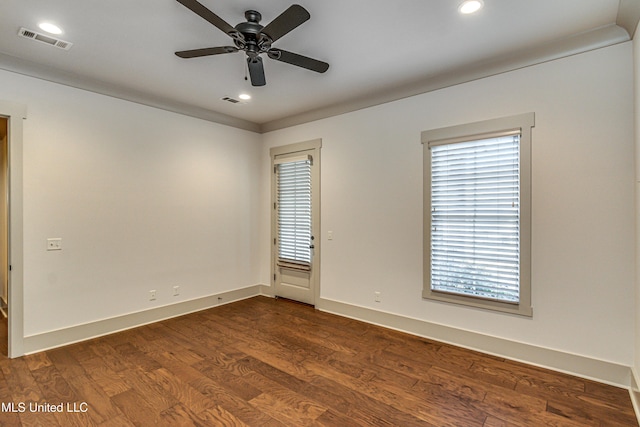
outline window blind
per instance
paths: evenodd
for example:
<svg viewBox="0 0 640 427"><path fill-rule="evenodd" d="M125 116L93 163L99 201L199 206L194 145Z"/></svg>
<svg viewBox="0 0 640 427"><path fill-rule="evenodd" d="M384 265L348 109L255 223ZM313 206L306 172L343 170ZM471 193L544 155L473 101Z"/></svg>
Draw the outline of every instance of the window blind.
<svg viewBox="0 0 640 427"><path fill-rule="evenodd" d="M520 251L520 198L519 165L520 133L510 135L460 142L431 145L431 291L464 295L511 303L519 303Z"/></svg>
<svg viewBox="0 0 640 427"><path fill-rule="evenodd" d="M311 235L312 230L311 215L311 159L306 155L303 159L295 158L290 161L283 160L276 163L277 171L277 215L279 262L301 266L309 267L311 262Z"/></svg>

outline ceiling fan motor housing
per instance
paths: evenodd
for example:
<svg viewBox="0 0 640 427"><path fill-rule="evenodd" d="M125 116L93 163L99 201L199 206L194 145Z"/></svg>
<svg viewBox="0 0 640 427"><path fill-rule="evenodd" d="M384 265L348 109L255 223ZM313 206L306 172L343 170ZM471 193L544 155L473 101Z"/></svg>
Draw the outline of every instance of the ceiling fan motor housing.
<svg viewBox="0 0 640 427"><path fill-rule="evenodd" d="M259 23L262 18L261 14L254 10L249 10L245 12L245 17L248 22L243 22L236 25L235 30L242 35L238 37L233 37L235 45L240 49L244 50L252 58L271 49L271 44L272 42L268 36L262 32L263 26Z"/></svg>

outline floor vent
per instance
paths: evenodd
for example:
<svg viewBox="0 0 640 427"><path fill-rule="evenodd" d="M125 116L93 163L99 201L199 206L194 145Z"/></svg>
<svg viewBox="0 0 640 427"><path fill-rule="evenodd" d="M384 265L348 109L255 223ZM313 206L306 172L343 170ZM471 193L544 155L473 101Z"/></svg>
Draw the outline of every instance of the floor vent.
<svg viewBox="0 0 640 427"><path fill-rule="evenodd" d="M51 37L22 27L19 31L19 36L33 40L39 41L65 50L69 50L72 47L73 43Z"/></svg>

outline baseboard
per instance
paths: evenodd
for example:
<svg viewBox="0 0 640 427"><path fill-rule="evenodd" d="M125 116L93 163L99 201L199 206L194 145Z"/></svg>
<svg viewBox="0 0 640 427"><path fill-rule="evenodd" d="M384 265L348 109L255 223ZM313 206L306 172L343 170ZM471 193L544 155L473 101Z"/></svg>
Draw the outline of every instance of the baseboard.
<svg viewBox="0 0 640 427"><path fill-rule="evenodd" d="M640 381L638 381L637 370L633 367L631 367L631 383L629 391L632 403L637 420L640 425L640 391L639 389Z"/></svg>
<svg viewBox="0 0 640 427"><path fill-rule="evenodd" d="M640 396L635 375L631 367L619 364L514 341L395 314L328 299L321 298L315 307L320 310L462 347L505 358L629 389L636 409L640 408ZM259 295L271 296L271 286L258 284L253 286L212 295L200 298L71 327L28 336L24 338L24 354L29 354L78 342L174 317L176 317Z"/></svg>
<svg viewBox="0 0 640 427"><path fill-rule="evenodd" d="M80 325L33 335L24 338L24 354L30 354L102 336L121 331L207 309L240 300L263 294L263 285L252 286L164 306Z"/></svg>
<svg viewBox="0 0 640 427"><path fill-rule="evenodd" d="M504 358L525 363L624 388L631 389L632 381L632 372L629 366L537 346L434 323L337 301L321 298L316 308L320 310L423 337Z"/></svg>

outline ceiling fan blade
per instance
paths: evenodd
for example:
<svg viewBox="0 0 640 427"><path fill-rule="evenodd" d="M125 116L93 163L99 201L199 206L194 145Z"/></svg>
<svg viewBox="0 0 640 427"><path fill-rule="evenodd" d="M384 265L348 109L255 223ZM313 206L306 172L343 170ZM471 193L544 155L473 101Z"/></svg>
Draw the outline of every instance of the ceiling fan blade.
<svg viewBox="0 0 640 427"><path fill-rule="evenodd" d="M187 59L192 58L214 55L232 53L239 51L236 47L228 46L221 47L217 47L197 49L174 52L178 57Z"/></svg>
<svg viewBox="0 0 640 427"><path fill-rule="evenodd" d="M295 4L291 6L262 29L262 33L267 35L272 41L275 41L305 22L310 19L310 15L306 9L299 5Z"/></svg>
<svg viewBox="0 0 640 427"><path fill-rule="evenodd" d="M279 49L270 49L267 53L269 58L273 59L310 70L320 73L326 72L329 68L329 64L318 60L294 53Z"/></svg>
<svg viewBox="0 0 640 427"><path fill-rule="evenodd" d="M252 86L264 86L266 83L266 81L262 59L259 55L253 58L247 56L248 69L251 80Z"/></svg>
<svg viewBox="0 0 640 427"><path fill-rule="evenodd" d="M180 3L227 34L235 38L237 34L241 34L237 30L221 18L200 3L196 0L176 0Z"/></svg>

